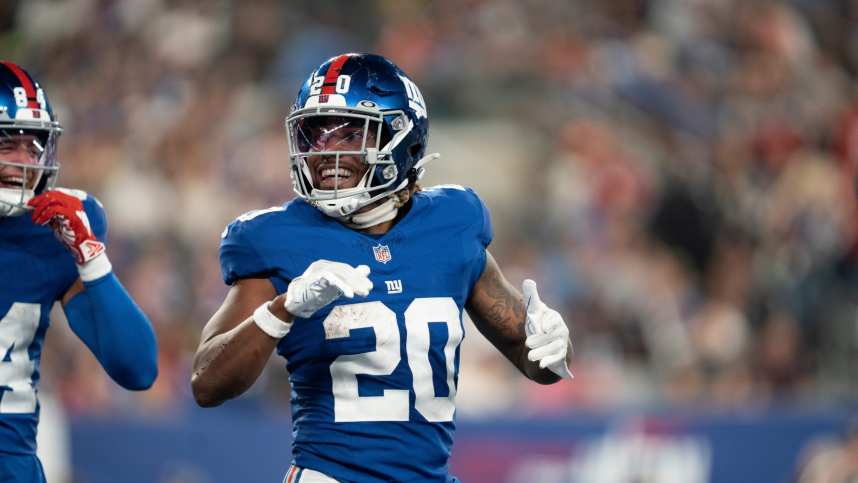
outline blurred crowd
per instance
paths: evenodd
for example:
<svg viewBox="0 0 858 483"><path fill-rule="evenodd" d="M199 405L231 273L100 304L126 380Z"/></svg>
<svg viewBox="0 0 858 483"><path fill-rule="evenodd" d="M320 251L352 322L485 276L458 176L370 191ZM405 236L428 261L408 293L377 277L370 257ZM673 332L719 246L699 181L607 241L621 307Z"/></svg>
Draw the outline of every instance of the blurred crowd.
<svg viewBox="0 0 858 483"><path fill-rule="evenodd" d="M189 367L201 329L227 292L218 267L219 234L229 221L245 211L279 204L292 197L283 122L303 78L324 59L348 50L380 53L400 65L422 87L431 118L430 150L452 131L477 154L466 159L445 157L428 168L439 182L472 184L486 199L498 229L491 249L514 285L527 275L539 281L546 300L566 314L575 344L574 383L543 387L527 382L472 329L463 348L461 410L468 415L668 404L731 407L780 403L831 404L856 400L858 389L851 368L858 365L858 220L855 179L858 162L858 2L851 0L744 1L740 0L605 0L600 2L535 0L334 1L70 0L0 1L0 56L20 63L40 80L66 129L60 143L61 185L89 190L104 202L110 221L109 252L121 279L155 324L160 344L160 377L152 391L135 395L118 390L95 366L96 362L68 331L51 330L43 361L43 383L71 414L133 409L154 414L189 406ZM287 375L278 359L252 392L279 405L289 399ZM493 156L479 155L483 149L518 154L515 162L495 166ZM502 121L512 135L488 137L481 127ZM461 164L480 168L466 180L451 176Z"/></svg>

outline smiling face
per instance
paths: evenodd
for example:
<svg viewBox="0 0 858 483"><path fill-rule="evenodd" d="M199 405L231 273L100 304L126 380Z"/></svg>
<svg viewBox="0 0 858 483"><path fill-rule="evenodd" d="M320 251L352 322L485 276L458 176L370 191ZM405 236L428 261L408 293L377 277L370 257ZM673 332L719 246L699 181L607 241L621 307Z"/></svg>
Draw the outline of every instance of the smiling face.
<svg viewBox="0 0 858 483"><path fill-rule="evenodd" d="M329 190L354 188L366 173L368 168L364 154L366 147L375 148L377 145L377 123L367 123L364 119L339 116L327 116L318 118L309 118L297 127L297 144L302 153L306 153L313 187L320 190ZM366 124L370 124L369 130Z"/></svg>
<svg viewBox="0 0 858 483"><path fill-rule="evenodd" d="M42 172L42 169L26 169L30 166L40 167L40 161L44 149L35 135L23 134L17 134L11 135L5 134L0 136L0 188L15 188L34 189L38 183Z"/></svg>

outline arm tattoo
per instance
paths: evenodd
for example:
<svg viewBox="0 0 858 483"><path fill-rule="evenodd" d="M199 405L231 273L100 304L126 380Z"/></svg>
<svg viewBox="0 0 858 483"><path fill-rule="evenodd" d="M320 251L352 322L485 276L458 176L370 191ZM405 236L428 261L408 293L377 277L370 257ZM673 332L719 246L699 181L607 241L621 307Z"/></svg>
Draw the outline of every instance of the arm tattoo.
<svg viewBox="0 0 858 483"><path fill-rule="evenodd" d="M481 287L484 292L485 302L491 304L486 309L479 312L484 322L492 325L505 336L518 339L523 339L525 314L524 306L522 301L502 275L493 260L490 265L487 259L487 269L485 284Z"/></svg>
<svg viewBox="0 0 858 483"><path fill-rule="evenodd" d="M475 325L486 337L496 347L509 359L519 367L524 347L525 330L524 332L525 312L523 302L520 295L503 276L497 264L491 255L487 253L486 266L483 274L475 285L467 305L468 311Z"/></svg>
<svg viewBox="0 0 858 483"><path fill-rule="evenodd" d="M468 312L477 329L526 376L541 384L551 384L560 378L546 370L539 369L538 364L532 362L527 359L527 348L525 344L525 325L526 311L523 298L515 288L505 279L493 257L487 252L485 271L475 285L466 306Z"/></svg>

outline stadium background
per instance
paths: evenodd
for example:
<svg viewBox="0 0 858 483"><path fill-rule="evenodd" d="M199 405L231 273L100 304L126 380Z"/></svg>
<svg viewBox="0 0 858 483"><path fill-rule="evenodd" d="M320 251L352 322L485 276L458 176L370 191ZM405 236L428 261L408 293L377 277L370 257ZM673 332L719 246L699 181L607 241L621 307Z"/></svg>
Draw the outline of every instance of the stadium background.
<svg viewBox="0 0 858 483"><path fill-rule="evenodd" d="M160 342L160 377L151 391L132 395L112 384L60 320L49 333L42 366L42 450L54 483L277 481L289 462L288 381L278 359L243 399L206 411L195 408L189 390L189 364L202 326L226 293L217 264L219 233L231 219L247 210L274 205L292 197L282 123L302 79L323 59L346 50L387 55L413 77L427 99L431 122L430 149L444 156L429 166L427 184L454 183L474 186L491 208L497 232L492 250L515 285L527 275L540 281L545 300L565 313L575 341L574 382L544 387L526 381L471 328L464 344L453 467L465 481L556 482L844 482L858 475L858 427L851 421L858 393L858 216L854 175L858 164L858 2L851 0L742 1L738 0L604 0L599 2L535 0L335 1L3 0L0 4L0 57L20 63L42 82L66 130L60 143L61 185L89 190L104 201L111 225L109 251L115 270L154 323Z"/></svg>

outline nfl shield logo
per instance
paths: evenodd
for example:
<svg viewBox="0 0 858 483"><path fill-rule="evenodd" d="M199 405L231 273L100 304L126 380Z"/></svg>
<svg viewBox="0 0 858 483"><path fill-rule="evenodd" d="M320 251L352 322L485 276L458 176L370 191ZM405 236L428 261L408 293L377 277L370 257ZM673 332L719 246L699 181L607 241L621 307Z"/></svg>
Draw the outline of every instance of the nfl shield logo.
<svg viewBox="0 0 858 483"><path fill-rule="evenodd" d="M390 250L388 246L380 244L372 247L375 259L379 262L385 264L391 260L392 258Z"/></svg>

